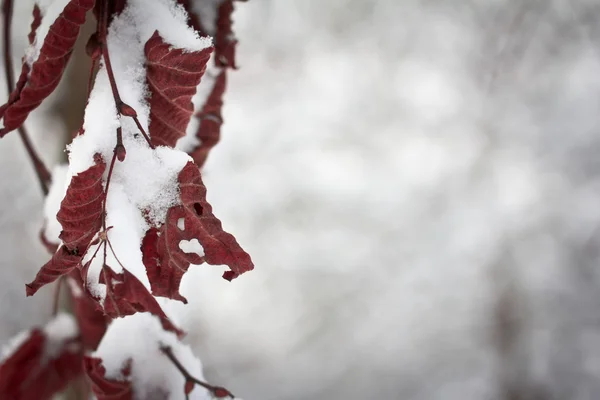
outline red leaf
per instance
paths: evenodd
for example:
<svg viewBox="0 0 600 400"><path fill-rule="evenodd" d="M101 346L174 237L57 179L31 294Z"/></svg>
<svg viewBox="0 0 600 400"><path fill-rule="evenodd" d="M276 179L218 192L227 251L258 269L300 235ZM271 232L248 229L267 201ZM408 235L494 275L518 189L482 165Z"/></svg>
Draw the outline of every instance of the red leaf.
<svg viewBox="0 0 600 400"><path fill-rule="evenodd" d="M102 179L106 165L100 157L96 156L94 165L83 172L73 177L70 183L56 218L63 228L59 237L63 241L63 245L71 252L77 252L83 254L100 228L102 223L102 205L104 198L104 190Z"/></svg>
<svg viewBox="0 0 600 400"><path fill-rule="evenodd" d="M109 267L105 266L100 276L100 283L105 284L107 293L103 306L104 311L109 317L114 318L135 314L137 312L149 312L155 315L159 318L164 329L175 333L179 336L183 336L183 332L176 327L168 318L156 300L148 290L135 276L125 269L120 273L116 273Z"/></svg>
<svg viewBox="0 0 600 400"><path fill-rule="evenodd" d="M105 377L106 372L101 359L86 356L84 359L84 367L87 374L91 381L92 389L98 400L133 400L133 389L129 380L110 380ZM130 364L127 364L122 371L123 375L127 378L130 374Z"/></svg>
<svg viewBox="0 0 600 400"><path fill-rule="evenodd" d="M219 7L217 13L215 40L215 64L220 67L226 67L237 68L235 62L235 49L237 42L232 30L232 14L234 10L233 0L225 0Z"/></svg>
<svg viewBox="0 0 600 400"><path fill-rule="evenodd" d="M184 211L185 231L181 233L183 239L198 239L204 250L206 262L212 265L227 265L232 269L224 274L224 279L231 280L245 272L252 270L254 266L249 255L242 249L232 235L223 231L221 222L213 215L211 206L206 199L206 188L202 181L200 171L194 163L188 162L180 173L178 178L180 185L180 197L184 207L176 207L172 209ZM176 217L175 213L172 218Z"/></svg>
<svg viewBox="0 0 600 400"><path fill-rule="evenodd" d="M35 279L30 283L26 285L26 292L27 296L32 296L42 287L47 284L53 282L61 276L68 273L77 267L81 261L81 255L71 253L62 245L47 263L43 265L36 275Z"/></svg>
<svg viewBox="0 0 600 400"><path fill-rule="evenodd" d="M171 45L165 42L156 30L145 46L145 53L147 60L147 81L151 92L150 105L150 120L149 129L153 144L174 147L180 137L185 136L187 126L193 113L193 105L191 100L206 68L212 49L208 48L194 52L185 51L181 49L173 49Z"/></svg>
<svg viewBox="0 0 600 400"><path fill-rule="evenodd" d="M223 231L221 223L212 213L212 208L206 199L206 189L202 181L198 167L193 162L188 162L179 175L181 206L172 207L167 213L166 222L159 230L151 229L147 232L142 244L142 251L153 294L186 302L185 298L179 293L181 279L191 264L199 264L204 261L213 265L228 265L231 270L222 275L225 279L230 280L247 271L252 270L254 266L249 255L242 249L232 235ZM179 245L182 240L197 239L204 249L204 258L194 253L187 253L180 249ZM178 222L181 217L184 222L184 230L179 229Z"/></svg>
<svg viewBox="0 0 600 400"><path fill-rule="evenodd" d="M221 111L223 104L223 97L226 87L226 77L227 71L223 68L215 80L215 81L212 89L201 111L195 116L200 119L200 124L197 129L196 136L200 141L199 145L189 153L197 165L201 168L205 162L211 149L217 144L220 139L220 132L223 121Z"/></svg>
<svg viewBox="0 0 600 400"><path fill-rule="evenodd" d="M237 42L232 30L232 16L234 9L233 0L224 0L219 4L215 14L215 20L209 23L215 26L214 31L208 28L206 18L214 17L208 13L205 15L199 15L193 12L191 5L191 0L176 0L187 10L189 17L189 25L202 34L213 36L215 43L215 64L220 67L226 67L237 68L235 64L235 49ZM212 5L203 5L204 9Z"/></svg>
<svg viewBox="0 0 600 400"><path fill-rule="evenodd" d="M21 74L15 90L9 95L9 101L0 108L0 118L3 118L4 126L0 131L0 137L22 125L29 113L39 106L43 100L55 90L62 76L70 57L81 27L85 20L86 12L92 8L95 0L70 0L60 15L52 24L41 48L39 57L31 66L24 62ZM35 19L32 25L32 33L37 27L40 21Z"/></svg>
<svg viewBox="0 0 600 400"><path fill-rule="evenodd" d="M232 30L232 14L234 10L233 0L226 0L214 5L213 15L207 12L204 16L193 12L190 0L177 0L186 9L190 17L189 25L204 34L213 36L215 45L214 60L216 66L221 70L215 81L210 94L202 108L195 116L201 120L195 136L199 139L200 145L188 152L199 167L203 166L210 151L220 139L220 130L223 122L221 112L223 101L223 97L226 87L226 68L237 68L235 64L235 48L237 43ZM207 20L214 17L213 21ZM205 26L211 26L210 30Z"/></svg>
<svg viewBox="0 0 600 400"><path fill-rule="evenodd" d="M41 12L37 4L34 4L33 15L33 20L31 25L30 32L28 35L28 39L30 44L34 44L33 43L35 39L36 32L40 25L42 20Z"/></svg>
<svg viewBox="0 0 600 400"><path fill-rule="evenodd" d="M64 244L58 250L37 274L33 282L27 285L27 295L31 296L44 285L52 282L61 276L68 273L78 266L93 237L99 230L101 226L102 203L104 198L104 190L102 182L102 178L106 165L99 156L95 157L96 164L85 171L73 177L62 202L57 217L63 228L60 237Z"/></svg>
<svg viewBox="0 0 600 400"><path fill-rule="evenodd" d="M20 345L11 355L0 364L0 399L26 400L31 399L41 400L52 399L55 394L63 390L71 380L78 376L82 371L82 348L75 338L58 343L50 343L51 339L46 336L42 330L33 329L25 342Z"/></svg>

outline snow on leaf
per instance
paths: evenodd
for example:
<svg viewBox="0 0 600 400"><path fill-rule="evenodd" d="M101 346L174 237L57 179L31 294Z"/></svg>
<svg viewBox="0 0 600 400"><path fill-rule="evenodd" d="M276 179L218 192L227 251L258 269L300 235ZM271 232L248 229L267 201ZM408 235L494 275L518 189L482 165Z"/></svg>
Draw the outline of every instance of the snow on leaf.
<svg viewBox="0 0 600 400"><path fill-rule="evenodd" d="M61 78L69 60L81 26L85 21L86 12L92 8L95 0L69 0L56 20L52 21L47 33L42 32L40 36L39 30L47 24L43 16L41 21L35 18L32 27L32 32L39 27L33 48L30 52L34 53L30 60L23 63L21 75L14 91L10 94L8 102L0 108L0 116L3 120L4 126L0 131L0 137L22 125L29 113L39 106L43 100L55 90ZM36 13L34 8L34 18ZM30 39L35 36L30 35Z"/></svg>
<svg viewBox="0 0 600 400"><path fill-rule="evenodd" d="M162 352L161 348L168 347L181 364L197 379L204 379L200 360L194 355L189 347L181 342L177 336L164 328L156 317L148 313L137 313L137 314L113 320L97 350L85 361L87 371L94 384L93 391L99 399L112 399L109 394L119 399L183 399L186 379L167 356ZM207 400L211 398L208 392L197 385L190 393L190 399L199 400ZM132 397L116 397L121 393Z"/></svg>
<svg viewBox="0 0 600 400"><path fill-rule="evenodd" d="M136 115L140 125L147 128L151 136L161 138L153 124L161 115L157 108L176 106L175 112L189 105L188 115L178 114L167 122L184 128L192 113L190 102L210 53L211 41L207 38L201 38L187 26L187 13L172 0L154 0L151 7L146 0L129 0L120 14L114 15L108 28L107 45L112 67L112 76L108 74L108 62L100 65L85 113L84 127L85 133L76 137L69 147L69 172L73 174L87 169L94 154L100 154L107 160L112 156L116 143L116 132L122 132L122 145L127 149L127 157L110 168L110 182L106 195L104 222L110 229L86 252L82 274L86 290L112 319L146 310L159 316L167 329L176 331L150 293L151 288L140 248L145 232L152 226L159 226L164 223L168 210L179 202L178 174L191 158L183 152L163 146L152 148L139 136L139 128L130 119L117 115L112 85L116 85L122 98L133 110L126 114Z"/></svg>
<svg viewBox="0 0 600 400"><path fill-rule="evenodd" d="M231 269L222 276L226 279L230 280L245 272L253 269L253 264L250 257L239 245L232 235L223 231L221 223L212 212L212 208L206 199L206 189L202 181L198 167L193 162L188 162L179 175L181 205L175 206L168 211L165 224L158 230L154 228L148 230L142 244L142 251L153 294L179 300L185 303L186 299L179 293L180 281L191 264L199 264L205 261L213 265L227 265ZM204 250L204 256L183 251L180 246L181 241L187 241L197 239ZM180 219L183 219L184 230L180 229Z"/></svg>
<svg viewBox="0 0 600 400"><path fill-rule="evenodd" d="M211 91L201 111L196 114L196 118L200 119L200 124L197 129L196 138L200 140L200 144L190 151L188 153L199 167L203 166L211 149L217 144L220 139L220 132L223 121L221 111L223 104L223 97L226 87L226 77L227 71L223 68L216 78Z"/></svg>
<svg viewBox="0 0 600 400"><path fill-rule="evenodd" d="M27 296L32 295L43 286L56 280L61 276L70 272L80 264L83 256L94 236L99 230L101 226L102 203L104 196L104 189L102 183L102 177L107 165L97 156L94 165L85 171L73 177L70 183L58 213L57 218L63 229L59 238L64 242L58 250L37 274L33 282L27 285Z"/></svg>
<svg viewBox="0 0 600 400"><path fill-rule="evenodd" d="M37 328L32 330L20 340L15 349L5 356L0 365L0 399L51 399L57 393L64 389L70 381L82 372L82 349L78 339L78 333L74 322L71 317L65 314L60 314L47 324L43 329Z"/></svg>
<svg viewBox="0 0 600 400"><path fill-rule="evenodd" d="M183 332L176 327L169 319L160 306L157 301L143 284L132 274L127 269L123 269L123 273L115 273L111 267L104 267L100 279L100 283L106 285L107 291L106 298L103 303L103 307L104 311L109 317L116 318L132 315L138 312L149 312L159 318L164 329L183 337Z"/></svg>
<svg viewBox="0 0 600 400"><path fill-rule="evenodd" d="M195 118L189 125L185 137L178 142L178 147L190 154L199 167L203 166L210 151L219 140L221 126L223 122L221 112L223 96L226 88L227 68L237 68L235 64L235 47L237 43L232 30L232 15L234 8L232 0L177 0L188 12L190 16L189 24L195 29L214 38L215 50L213 54L213 58L215 73L204 77L198 88L198 95L193 99L197 110Z"/></svg>
<svg viewBox="0 0 600 400"><path fill-rule="evenodd" d="M145 45L147 72L146 78L151 95L150 102L150 120L149 129L153 144L175 147L178 139L184 135L193 112L192 98L204 72L212 51L210 47L197 51L192 52L173 48L156 31Z"/></svg>
<svg viewBox="0 0 600 400"><path fill-rule="evenodd" d="M215 42L215 61L218 67L226 67L237 68L235 62L235 49L237 42L232 30L232 14L234 9L233 0L225 0L220 5L217 12Z"/></svg>
<svg viewBox="0 0 600 400"><path fill-rule="evenodd" d="M190 18L189 25L203 34L214 37L215 43L215 62L217 66L236 68L235 61L235 47L237 42L232 30L232 16L234 9L233 0L177 0L188 11Z"/></svg>
<svg viewBox="0 0 600 400"><path fill-rule="evenodd" d="M109 379L105 376L106 370L102 364L102 360L98 358L86 356L84 359L84 367L87 375L91 382L92 390L98 400L133 400L133 394L131 384L128 379L130 369L125 366L120 373L123 375L123 379Z"/></svg>
<svg viewBox="0 0 600 400"><path fill-rule="evenodd" d="M199 18L195 15L191 8L191 0L177 0L177 3L184 7L188 14L188 22L191 27L198 32L202 33L203 34L208 34L207 32L202 29Z"/></svg>

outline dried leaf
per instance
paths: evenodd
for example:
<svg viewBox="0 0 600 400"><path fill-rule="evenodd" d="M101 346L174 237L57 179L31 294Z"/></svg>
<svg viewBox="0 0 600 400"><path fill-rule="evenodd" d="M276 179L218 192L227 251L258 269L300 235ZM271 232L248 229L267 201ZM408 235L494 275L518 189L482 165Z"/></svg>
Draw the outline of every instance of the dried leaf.
<svg viewBox="0 0 600 400"><path fill-rule="evenodd" d="M217 144L220 139L220 132L223 121L221 111L223 104L223 97L226 87L226 77L227 71L223 68L216 78L211 91L201 111L197 113L195 117L201 120L197 130L196 136L201 143L189 153L197 165L201 168L205 162L211 149Z"/></svg>
<svg viewBox="0 0 600 400"><path fill-rule="evenodd" d="M55 90L59 83L71 55L75 43L79 34L80 28L85 21L86 12L92 8L95 0L70 0L58 18L53 22L41 47L39 57L30 65L24 62L19 80L15 89L9 96L9 101L0 108L0 118L3 118L4 127L0 131L0 137L22 125L29 113L39 106L43 100ZM34 18L33 30L40 22Z"/></svg>
<svg viewBox="0 0 600 400"><path fill-rule="evenodd" d="M28 35L29 45L33 44L34 40L35 40L36 32L40 25L42 20L42 17L41 12L38 5L34 3L33 16L33 20L31 25L30 32Z"/></svg>
<svg viewBox="0 0 600 400"><path fill-rule="evenodd" d="M193 0L177 0L186 9L189 15L189 25L203 34L213 36L215 49L213 57L217 70L220 70L214 82L207 99L195 116L200 120L198 128L195 133L195 137L199 140L200 144L188 152L200 168L204 165L210 151L220 139L220 132L223 121L221 111L223 104L223 98L226 87L228 68L237 68L235 62L235 51L237 43L232 28L232 14L234 10L233 0L225 0L211 3L211 6L216 8L208 12L195 13L192 4ZM208 10L210 6L204 5L195 9L199 10Z"/></svg>
<svg viewBox="0 0 600 400"><path fill-rule="evenodd" d="M84 359L84 369L91 382L93 392L98 400L133 400L133 390L130 381L126 379L130 374L130 364L128 364L123 368L122 373L126 380L112 380L105 377L106 370L102 364L102 359L86 356Z"/></svg>
<svg viewBox="0 0 600 400"><path fill-rule="evenodd" d="M59 237L62 241L64 246L72 253L78 253L83 254L96 234L100 230L102 222L102 206L104 199L104 190L102 178L106 165L100 157L96 156L94 165L85 171L73 177L70 183L57 215L57 219L63 228Z"/></svg>
<svg viewBox="0 0 600 400"><path fill-rule="evenodd" d="M159 318L164 329L175 333L179 336L183 336L183 332L176 327L168 318L156 300L148 290L135 276L125 269L120 273L116 273L109 267L105 266L100 276L100 283L105 284L107 289L106 297L103 303L104 312L111 318L116 318L134 314L138 312L149 312L155 315Z"/></svg>
<svg viewBox="0 0 600 400"><path fill-rule="evenodd" d="M169 44L164 41L157 30L145 45L145 53L147 60L147 82L151 93L150 104L150 122L149 129L153 144L174 147L180 137L185 136L187 126L193 113L193 105L191 100L206 68L212 49L208 48L195 52L186 51L182 49L175 49Z"/></svg>
<svg viewBox="0 0 600 400"><path fill-rule="evenodd" d="M231 270L224 274L224 279L231 280L245 272L252 270L254 266L249 255L242 249L232 235L223 231L221 222L213 215L211 206L206 199L206 188L202 181L200 171L194 163L188 162L180 173L178 178L180 185L180 196L183 206L173 208L174 213L170 217L173 222L182 216L185 222L185 231L181 232L182 239L190 240L194 238L198 239L204 250L206 262L212 265L227 265Z"/></svg>
<svg viewBox="0 0 600 400"><path fill-rule="evenodd" d="M235 50L237 43L237 41L232 30L232 16L234 9L233 0L225 0L219 7L217 13L215 40L215 62L218 67L230 67L236 69L237 67L235 63Z"/></svg>
<svg viewBox="0 0 600 400"><path fill-rule="evenodd" d="M213 265L228 265L231 270L224 273L223 277L228 280L233 279L244 272L252 270L254 266L249 255L242 249L232 235L223 231L221 223L212 212L212 208L206 199L206 189L202 181L198 167L190 161L182 170L179 175L181 205L172 207L168 212L165 224L159 230L151 229L147 232L142 245L142 251L153 294L186 302L185 298L179 293L181 279L191 264L199 264L204 261ZM202 257L194 253L186 253L180 247L180 241L197 239L204 249L204 256ZM184 229L179 228L179 219L183 219Z"/></svg>
<svg viewBox="0 0 600 400"><path fill-rule="evenodd" d="M54 281L63 275L67 274L79 265L84 254L94 236L99 230L101 226L102 203L104 198L104 190L102 182L102 178L106 165L99 156L95 157L96 164L85 171L73 177L62 202L57 217L63 228L60 237L63 243L49 261L41 268L33 282L27 285L27 295L31 296L43 286Z"/></svg>

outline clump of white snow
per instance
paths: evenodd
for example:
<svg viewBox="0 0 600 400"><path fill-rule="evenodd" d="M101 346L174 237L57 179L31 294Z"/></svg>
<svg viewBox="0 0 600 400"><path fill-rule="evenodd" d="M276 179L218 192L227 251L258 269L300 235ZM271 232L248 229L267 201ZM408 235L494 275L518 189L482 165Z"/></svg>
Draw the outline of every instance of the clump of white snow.
<svg viewBox="0 0 600 400"><path fill-rule="evenodd" d="M67 341L76 338L79 332L77 323L72 315L64 313L60 313L49 322L44 328L44 332L46 336L45 353L45 358L50 359L57 357ZM73 343L70 348L74 351L78 349L79 344Z"/></svg>
<svg viewBox="0 0 600 400"><path fill-rule="evenodd" d="M121 16L122 20L135 24L140 36L141 41L145 43L154 33L157 29L163 39L174 47L191 51L199 51L212 45L212 39L209 37L201 37L191 28L187 24L188 17L184 7L171 0L155 0L151 2L144 0L130 0L127 7Z"/></svg>
<svg viewBox="0 0 600 400"><path fill-rule="evenodd" d="M163 329L158 318L148 313L139 313L134 315L116 319L110 324L106 333L93 356L101 359L106 371L106 377L110 379L121 380L127 379L131 381L136 400L150 398L150 394L157 390L163 391L169 394L169 400L185 400L184 388L185 379L181 373L160 349L164 347L169 347L175 356L192 376L203 381L202 366L200 360L194 356L189 346L182 344L174 334ZM196 385L188 398L195 400L207 400L212 398L206 390ZM131 368L129 377L123 376L123 368L131 361Z"/></svg>

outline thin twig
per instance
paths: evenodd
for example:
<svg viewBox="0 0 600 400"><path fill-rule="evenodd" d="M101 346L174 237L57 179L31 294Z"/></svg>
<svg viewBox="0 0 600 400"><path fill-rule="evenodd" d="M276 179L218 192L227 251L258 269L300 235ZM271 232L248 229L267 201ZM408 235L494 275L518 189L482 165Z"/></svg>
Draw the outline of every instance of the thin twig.
<svg viewBox="0 0 600 400"><path fill-rule="evenodd" d="M103 240L102 243L104 247L103 251L104 253L104 259L101 272L103 276L106 287L106 296L109 297L118 316L118 317L122 317L121 316L117 301L116 301L112 292L112 279L107 275L106 268L111 268L106 264L107 252L107 240Z"/></svg>
<svg viewBox="0 0 600 400"><path fill-rule="evenodd" d="M97 59L92 59L92 63L90 69L90 73L88 78L87 91L87 96L88 102L93 86L94 79L94 75L97 63Z"/></svg>
<svg viewBox="0 0 600 400"><path fill-rule="evenodd" d="M4 0L3 5L4 23L3 46L5 73L6 80L9 94L13 92L14 88L14 74L12 62L11 35L11 29L13 9L13 0ZM21 125L17 130L29 157L33 165L43 194L47 196L49 184L51 179L51 175L46 167L37 154L32 144L24 125Z"/></svg>
<svg viewBox="0 0 600 400"><path fill-rule="evenodd" d="M60 295L63 279L64 281L64 276L61 276L56 283L54 290L54 295L53 304L52 315L55 316L57 315L59 306Z"/></svg>
<svg viewBox="0 0 600 400"><path fill-rule="evenodd" d="M109 168L104 195L104 199L102 209L102 228L105 233L107 229L106 226L106 211L108 192L110 186L111 178L113 173L114 167L117 157L117 151L115 147Z"/></svg>
<svg viewBox="0 0 600 400"><path fill-rule="evenodd" d="M107 237L106 216L106 209L108 193L113 172L115 163L117 158L116 146L111 161L107 178L105 190L104 197L102 212L102 232L98 235L101 241L101 245L103 245L103 261L101 273L102 273L107 287L107 295L110 299L116 311L120 314L116 301L113 297L111 291L111 282L106 273L105 269L107 266L107 243L108 235Z"/></svg>
<svg viewBox="0 0 600 400"><path fill-rule="evenodd" d="M130 106L123 102L120 96L109 55L107 39L108 23L108 0L103 0L103 5L100 9L98 28L99 32L99 38L102 48L102 54L114 99L117 112L121 115L131 117L134 121L147 142L150 148L154 149L155 148L146 132L139 121L134 109Z"/></svg>
<svg viewBox="0 0 600 400"><path fill-rule="evenodd" d="M211 385L196 378L192 376L176 357L173 353L171 347L165 346L161 346L160 350L173 363L175 367L179 370L186 380L186 382L192 382L202 387L211 392L214 397L221 398L228 397L233 399L235 396L225 388Z"/></svg>
<svg viewBox="0 0 600 400"><path fill-rule="evenodd" d="M121 267L124 271L126 269L117 256L112 245L112 244L108 238L108 235L106 238L106 242L107 242L110 249L117 262Z"/></svg>

